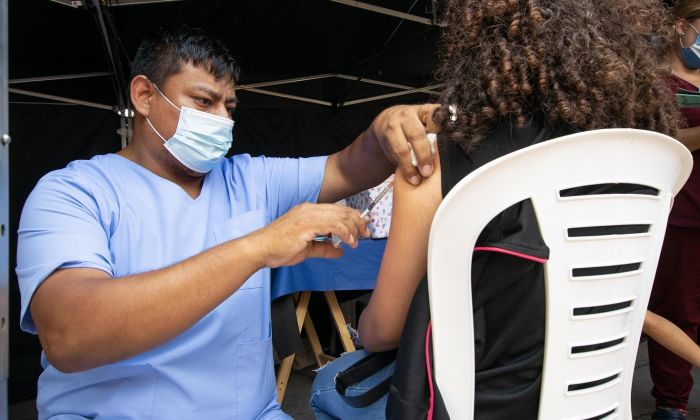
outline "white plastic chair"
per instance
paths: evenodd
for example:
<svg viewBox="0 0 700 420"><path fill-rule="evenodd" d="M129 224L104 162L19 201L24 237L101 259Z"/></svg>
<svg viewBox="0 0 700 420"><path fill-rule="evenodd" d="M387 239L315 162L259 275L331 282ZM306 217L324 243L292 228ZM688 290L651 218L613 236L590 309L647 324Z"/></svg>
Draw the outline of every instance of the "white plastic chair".
<svg viewBox="0 0 700 420"><path fill-rule="evenodd" d="M481 231L493 217L511 205L528 198L532 201L543 237L550 250L550 259L545 265L546 315L545 351L539 414L539 419L631 419L630 395L638 343L673 197L689 177L693 158L684 146L668 136L648 131L628 129L607 129L580 133L552 140L523 149L490 162L467 176L454 187L440 205L431 227L428 257L428 271L435 378L451 420L473 419L474 369L471 269L472 250ZM659 190L658 195L620 194L561 197L559 191L575 187L609 183L625 183L649 186ZM575 236L570 228L635 225L648 226L648 231L637 234L593 236ZM586 268L630 265L631 271L601 275L587 275ZM592 315L577 315L582 308L601 307L611 311Z"/></svg>

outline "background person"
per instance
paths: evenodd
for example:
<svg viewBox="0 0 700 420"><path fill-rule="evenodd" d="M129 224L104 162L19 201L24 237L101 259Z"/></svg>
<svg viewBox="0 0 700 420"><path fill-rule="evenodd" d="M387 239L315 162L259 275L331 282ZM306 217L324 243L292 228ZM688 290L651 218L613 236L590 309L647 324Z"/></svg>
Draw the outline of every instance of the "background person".
<svg viewBox="0 0 700 420"><path fill-rule="evenodd" d="M693 340L697 340L700 321L700 261L697 256L700 252L700 168L695 165L687 182L675 198L668 224L648 309L675 324ZM697 92L700 82L700 0L680 0L673 3L673 39L667 54L671 74L666 81L674 91L679 89ZM649 365L653 385L652 394L656 401L657 409L652 419L683 419L686 415L686 407L693 383L690 373L691 364L654 340L648 340ZM694 158L698 156L697 150L700 145L700 108L681 108L683 120L677 138L691 150Z"/></svg>

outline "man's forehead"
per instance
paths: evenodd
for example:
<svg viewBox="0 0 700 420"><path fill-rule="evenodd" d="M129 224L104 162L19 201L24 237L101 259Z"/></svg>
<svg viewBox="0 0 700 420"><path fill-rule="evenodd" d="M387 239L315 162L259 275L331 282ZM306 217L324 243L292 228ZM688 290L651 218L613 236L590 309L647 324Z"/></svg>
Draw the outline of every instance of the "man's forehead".
<svg viewBox="0 0 700 420"><path fill-rule="evenodd" d="M171 87L178 88L205 90L218 93L218 94L235 99L235 81L230 77L217 79L205 68L188 63L183 65L180 71L170 76L166 82L166 85L171 85Z"/></svg>

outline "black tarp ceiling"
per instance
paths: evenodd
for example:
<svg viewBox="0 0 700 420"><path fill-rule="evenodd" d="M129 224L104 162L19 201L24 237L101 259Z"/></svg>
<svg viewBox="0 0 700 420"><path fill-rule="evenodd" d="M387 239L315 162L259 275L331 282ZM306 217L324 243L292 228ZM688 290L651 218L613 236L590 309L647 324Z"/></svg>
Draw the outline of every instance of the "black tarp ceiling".
<svg viewBox="0 0 700 420"><path fill-rule="evenodd" d="M303 101L239 90L240 105L236 113L233 152L282 156L307 156L333 153L348 144L380 110L392 104L424 102L430 99L430 93L415 93L366 102L366 98L399 93L409 88L430 87L437 60L435 52L440 28L350 6L351 0L250 0L179 0L117 7L117 0L112 7L102 2L112 20L124 71L140 39L161 25L187 24L201 27L228 46L243 68L240 84L245 87L267 82L331 74L343 75L261 88L278 93L312 99ZM10 132L13 139L10 151L10 265L15 266L16 231L22 204L40 176L51 170L63 167L71 160L114 151L120 147L119 118L114 111L64 104L49 99L15 93L20 90L113 106L118 103L112 78L108 75L72 79L25 82L38 77L111 72L103 37L95 18L95 8L71 7L48 0L9 0L9 26ZM39 346L36 338L19 331L19 295L13 271L10 278L10 402L33 397L39 366ZM433 0L366 0L369 4L431 20L437 2ZM354 80L359 77L401 86L395 87Z"/></svg>
<svg viewBox="0 0 700 420"><path fill-rule="evenodd" d="M243 67L242 85L327 74L339 74L417 88L430 85L435 63L434 51L439 28L431 24L418 23L328 0L188 0L126 6L100 7L113 18L115 39L120 41L113 54L127 63L142 36L162 25L188 24L202 27L227 45ZM31 90L111 105L115 103L113 91L103 77L84 79L19 84L18 79L46 76L105 72L110 70L100 30L93 16L97 13L96 6L72 8L47 0L10 0L10 88ZM347 103L372 96L399 92L397 88L345 79L329 78L319 81L280 85L270 90L335 104ZM433 16L433 0L375 0L375 4L388 10L411 11L411 15L428 20ZM242 107L298 107L300 104L247 92L239 92ZM10 100L20 100L13 93ZM84 0L88 5L95 0Z"/></svg>

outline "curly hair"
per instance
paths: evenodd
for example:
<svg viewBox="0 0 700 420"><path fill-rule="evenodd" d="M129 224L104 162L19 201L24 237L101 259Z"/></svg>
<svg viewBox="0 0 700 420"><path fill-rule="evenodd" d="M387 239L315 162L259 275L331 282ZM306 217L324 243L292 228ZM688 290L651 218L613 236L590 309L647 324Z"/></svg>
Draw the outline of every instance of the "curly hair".
<svg viewBox="0 0 700 420"><path fill-rule="evenodd" d="M441 66L437 73L438 80L446 85L440 97L443 106L436 111L435 119L442 128L443 135L458 143L467 152L471 151L499 121L510 121L523 128L536 117L549 126L565 125L575 130L621 127L646 129L674 135L678 125L678 111L673 97L664 80L668 73L660 68L659 61L660 51L666 48L670 29L669 14L658 0L615 1L607 0L449 0L447 12L447 27L442 40ZM456 105L456 112L450 113L447 105Z"/></svg>

